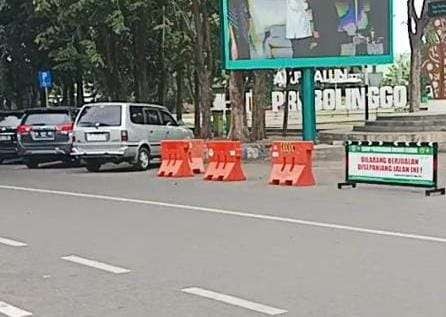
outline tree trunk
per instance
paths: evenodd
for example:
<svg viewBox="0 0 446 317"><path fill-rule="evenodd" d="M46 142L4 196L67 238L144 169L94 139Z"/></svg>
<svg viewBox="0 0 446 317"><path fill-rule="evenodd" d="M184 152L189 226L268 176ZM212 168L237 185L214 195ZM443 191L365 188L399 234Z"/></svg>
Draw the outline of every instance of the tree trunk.
<svg viewBox="0 0 446 317"><path fill-rule="evenodd" d="M195 39L194 43L195 47L195 64L198 80L199 103L200 107L202 120L200 138L207 139L211 137L211 113L212 93L211 72L206 61L207 56L206 39L211 37L208 33L210 29L207 25L208 23L206 1L202 0L192 0L192 11L194 19L195 31Z"/></svg>
<svg viewBox="0 0 446 317"><path fill-rule="evenodd" d="M411 69L409 89L409 98L410 106L409 108L410 112L415 112L420 109L421 99L421 90L425 88L421 86L422 47L423 43L422 40L427 26L431 18L429 17L428 10L428 0L423 0L420 14L418 16L415 4L416 0L407 0L407 13L408 19L407 24L411 50Z"/></svg>
<svg viewBox="0 0 446 317"><path fill-rule="evenodd" d="M41 108L45 107L46 101L46 95L45 90L40 88L39 91L39 103L38 107L43 107Z"/></svg>
<svg viewBox="0 0 446 317"><path fill-rule="evenodd" d="M231 127L229 137L232 140L236 140L244 142L248 141L249 137L249 132L248 128L246 124L244 107L245 109L244 94L244 77L242 72L236 72L232 71L230 78L230 85L229 92L230 90L231 110Z"/></svg>
<svg viewBox="0 0 446 317"><path fill-rule="evenodd" d="M167 78L166 59L166 49L165 44L166 40L165 23L166 8L164 5L162 8L162 24L163 26L161 30L160 45L160 56L159 68L160 72L159 75L160 77L158 89L158 100L161 105L166 105Z"/></svg>
<svg viewBox="0 0 446 317"><path fill-rule="evenodd" d="M176 86L177 90L176 99L176 113L177 119L178 121L182 121L183 109L183 92L184 72L183 65L178 63L177 67L176 76Z"/></svg>
<svg viewBox="0 0 446 317"><path fill-rule="evenodd" d="M116 36L105 28L103 31L105 35L103 39L105 54L105 61L104 78L106 90L105 93L108 100L119 101L117 100L124 101L128 99L127 91L128 89L128 85L127 81L124 81L120 69L121 62L119 59L118 53L123 49L119 45Z"/></svg>
<svg viewBox="0 0 446 317"><path fill-rule="evenodd" d="M201 135L201 120L200 99L200 89L199 85L200 85L197 73L195 70L194 75L194 125L195 129L194 130L195 134L197 137Z"/></svg>
<svg viewBox="0 0 446 317"><path fill-rule="evenodd" d="M421 89L422 91L421 82L421 67L422 61L421 63L422 56L421 51L421 47L422 43L420 38L420 40L415 39L416 36L412 36L415 37L411 41L411 68L409 94L409 100L410 104L409 111L412 112L416 112L420 110L421 100Z"/></svg>
<svg viewBox="0 0 446 317"><path fill-rule="evenodd" d="M167 72L165 60L165 50L163 46L161 49L160 55L159 70L160 70L159 77L158 94L158 98L159 104L164 105L166 104L166 100L167 80Z"/></svg>
<svg viewBox="0 0 446 317"><path fill-rule="evenodd" d="M211 88L210 79L209 73L206 71L201 74L200 78L201 94L200 98L201 102L200 106L202 119L201 132L201 137L204 139L208 139L212 137L211 124L211 107L212 101L210 97L212 96Z"/></svg>
<svg viewBox="0 0 446 317"><path fill-rule="evenodd" d="M284 115L283 120L282 135L283 137L287 137L288 133L289 113L289 90L290 89L286 88L285 97L285 102L283 106L284 107L283 111Z"/></svg>
<svg viewBox="0 0 446 317"><path fill-rule="evenodd" d="M66 81L64 81L62 85L62 106L64 107L68 106L69 101L68 100L68 85ZM42 101L42 105L46 104L45 103L45 100L43 99L41 99ZM41 95L43 96L42 98L44 98L44 93L44 91Z"/></svg>
<svg viewBox="0 0 446 317"><path fill-rule="evenodd" d="M133 27L134 49L135 59L134 63L135 97L137 102L148 102L149 100L148 75L147 73L146 46L146 28L144 24L145 18L145 12L143 8L140 13L139 11L137 22L136 20Z"/></svg>
<svg viewBox="0 0 446 317"><path fill-rule="evenodd" d="M15 101L17 109L22 110L20 109L24 109L24 102L22 94L23 93L22 89L24 88L19 87L21 88L17 88L15 94Z"/></svg>
<svg viewBox="0 0 446 317"><path fill-rule="evenodd" d="M167 78L167 72L165 71L165 67L164 62L161 62L160 64L160 68L162 71L160 74L159 84L158 89L158 103L161 105L166 106L166 92L167 84L166 86Z"/></svg>
<svg viewBox="0 0 446 317"><path fill-rule="evenodd" d="M268 107L270 98L269 94L268 83L269 79L269 75L268 71L257 71L254 75L253 105L252 112L252 119L251 140L254 141L262 140L266 138L265 109Z"/></svg>
<svg viewBox="0 0 446 317"><path fill-rule="evenodd" d="M289 108L290 106L289 101L290 97L291 81L291 74L292 70L287 68L286 73L286 83L285 100L283 112L284 112L283 123L282 137L287 137L288 133L289 117Z"/></svg>
<svg viewBox="0 0 446 317"><path fill-rule="evenodd" d="M76 102L75 97L75 86L73 80L71 80L69 81L68 92L68 97L69 101L68 106L71 107L75 106Z"/></svg>
<svg viewBox="0 0 446 317"><path fill-rule="evenodd" d="M34 85L32 87L32 92L31 107L36 107L38 103L39 97L40 97L39 90L38 86Z"/></svg>
<svg viewBox="0 0 446 317"><path fill-rule="evenodd" d="M7 110L12 110L12 106L11 101L10 99L6 98L5 102L5 106Z"/></svg>
<svg viewBox="0 0 446 317"><path fill-rule="evenodd" d="M82 107L84 103L84 91L83 82L82 78L78 78L77 82L76 83L76 91L77 89L76 96L76 106L78 107Z"/></svg>

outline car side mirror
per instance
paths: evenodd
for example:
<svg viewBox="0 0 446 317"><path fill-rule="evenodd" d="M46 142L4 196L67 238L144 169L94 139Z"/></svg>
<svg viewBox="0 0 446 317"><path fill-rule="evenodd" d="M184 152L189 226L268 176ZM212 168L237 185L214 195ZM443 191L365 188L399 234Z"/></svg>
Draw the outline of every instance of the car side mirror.
<svg viewBox="0 0 446 317"><path fill-rule="evenodd" d="M179 126L185 126L185 122L183 120L179 120L178 123Z"/></svg>

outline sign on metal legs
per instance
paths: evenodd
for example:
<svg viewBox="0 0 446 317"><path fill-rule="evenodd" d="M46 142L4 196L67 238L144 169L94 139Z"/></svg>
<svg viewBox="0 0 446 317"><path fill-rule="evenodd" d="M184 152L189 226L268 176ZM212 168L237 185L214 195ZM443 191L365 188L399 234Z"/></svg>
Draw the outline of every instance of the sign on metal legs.
<svg viewBox="0 0 446 317"><path fill-rule="evenodd" d="M346 145L346 181L337 185L339 189L348 186L356 187L358 183L369 184L374 184L428 188L425 195L429 196L434 193L438 193L442 195L446 194L445 188L438 188L438 143L407 143L373 142L348 142Z"/></svg>

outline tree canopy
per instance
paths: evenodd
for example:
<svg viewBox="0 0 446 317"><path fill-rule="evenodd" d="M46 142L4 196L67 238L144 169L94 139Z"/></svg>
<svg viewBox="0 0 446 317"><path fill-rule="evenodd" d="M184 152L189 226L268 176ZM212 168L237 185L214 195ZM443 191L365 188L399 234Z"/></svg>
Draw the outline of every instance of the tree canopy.
<svg viewBox="0 0 446 317"><path fill-rule="evenodd" d="M74 0L0 0L0 108L23 108L39 106L42 95L37 80L37 75L40 70L50 69L54 72L55 84L52 94L58 104L79 107L85 99L151 102L161 103L172 108L183 101L193 102L197 97L205 95L218 75L219 49L218 28L219 24L218 1L188 0ZM200 82L208 76L207 88ZM198 88L199 94L194 93Z"/></svg>

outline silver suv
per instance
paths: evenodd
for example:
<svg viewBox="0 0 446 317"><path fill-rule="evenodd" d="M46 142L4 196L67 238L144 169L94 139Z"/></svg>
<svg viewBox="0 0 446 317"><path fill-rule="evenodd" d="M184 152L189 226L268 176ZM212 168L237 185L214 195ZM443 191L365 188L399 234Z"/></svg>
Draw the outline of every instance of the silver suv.
<svg viewBox="0 0 446 317"><path fill-rule="evenodd" d="M160 157L161 141L171 139L190 139L194 136L190 129L180 126L165 107L155 105L126 103L100 103L85 105L78 114L74 129L73 155L84 160L88 171L97 172L104 163L114 163L129 162L140 170L148 170L151 158Z"/></svg>

